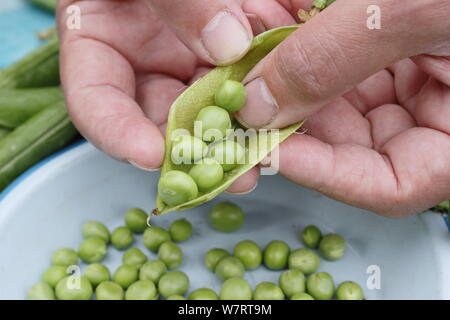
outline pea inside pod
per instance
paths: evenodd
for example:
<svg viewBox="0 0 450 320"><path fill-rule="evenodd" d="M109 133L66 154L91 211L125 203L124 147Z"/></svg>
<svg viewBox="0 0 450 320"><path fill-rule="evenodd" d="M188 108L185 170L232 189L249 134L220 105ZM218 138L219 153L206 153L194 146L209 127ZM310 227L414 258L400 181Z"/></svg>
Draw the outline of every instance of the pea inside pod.
<svg viewBox="0 0 450 320"><path fill-rule="evenodd" d="M165 157L161 173L162 178L169 172L175 170L188 173L192 165L176 164L171 159L172 149L174 142L172 138L180 129L194 137L194 123L201 110L207 107L215 105L216 94L227 79L241 82L251 69L273 49L299 27L289 26L270 30L256 37L248 54L238 62L230 66L216 68L194 84L179 97L171 107L168 119L168 125L166 130ZM253 135L249 135L242 146L245 151L244 159L231 169L224 173L222 181L210 189L193 192L181 202L169 200L165 197L158 196L154 214L159 215L174 211L181 211L196 207L212 199L224 191L238 178L257 164L280 143L300 127L302 123L299 123L275 132L269 131L254 131Z"/></svg>

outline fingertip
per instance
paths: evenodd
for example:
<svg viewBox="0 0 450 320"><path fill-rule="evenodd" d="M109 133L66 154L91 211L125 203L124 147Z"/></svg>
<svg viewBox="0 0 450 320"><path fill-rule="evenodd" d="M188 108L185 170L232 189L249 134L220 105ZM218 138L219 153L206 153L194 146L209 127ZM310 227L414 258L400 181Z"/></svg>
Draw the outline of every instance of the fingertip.
<svg viewBox="0 0 450 320"><path fill-rule="evenodd" d="M241 195L250 193L251 192L257 187L260 171L258 167L254 167L243 175L238 178L226 191L226 193L237 195Z"/></svg>

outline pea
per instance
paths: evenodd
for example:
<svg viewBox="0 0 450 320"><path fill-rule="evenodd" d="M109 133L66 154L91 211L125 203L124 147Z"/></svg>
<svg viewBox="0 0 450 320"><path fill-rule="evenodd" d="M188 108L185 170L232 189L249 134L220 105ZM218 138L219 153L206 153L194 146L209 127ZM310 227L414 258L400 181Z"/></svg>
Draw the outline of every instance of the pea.
<svg viewBox="0 0 450 320"><path fill-rule="evenodd" d="M126 251L125 252L122 257L122 262L123 264L132 265L136 266L138 269L148 260L144 253L139 249L137 248L131 248Z"/></svg>
<svg viewBox="0 0 450 320"><path fill-rule="evenodd" d="M220 142L214 144L211 148L210 153L210 157L214 159L221 164L225 172L232 170L240 164L244 164L245 162L244 156L245 152L242 146L238 143L234 141L227 140Z"/></svg>
<svg viewBox="0 0 450 320"><path fill-rule="evenodd" d="M245 268L243 264L240 260L235 257L225 257L218 262L216 267L215 270L216 275L222 280L226 280L230 278L238 277L242 277L243 276L245 272Z"/></svg>
<svg viewBox="0 0 450 320"><path fill-rule="evenodd" d="M287 266L290 249L288 245L283 241L279 240L275 240L268 243L264 250L264 255L263 257L264 263L268 269L274 270L278 270L283 269Z"/></svg>
<svg viewBox="0 0 450 320"><path fill-rule="evenodd" d="M134 237L131 231L128 227L122 226L117 228L112 232L111 237L111 241L114 247L120 250L128 248L134 241Z"/></svg>
<svg viewBox="0 0 450 320"><path fill-rule="evenodd" d="M362 290L360 286L356 283L352 281L346 281L341 283L338 287L336 291L336 296L338 300L362 300L364 299L364 295Z"/></svg>
<svg viewBox="0 0 450 320"><path fill-rule="evenodd" d="M66 267L60 266L51 266L44 272L41 278L42 281L49 284L52 288L56 288L55 287L59 281L67 276Z"/></svg>
<svg viewBox="0 0 450 320"><path fill-rule="evenodd" d="M125 220L125 224L132 232L137 233L143 233L147 227L147 225L148 215L142 209L136 208L132 208L126 212L124 220Z"/></svg>
<svg viewBox="0 0 450 320"><path fill-rule="evenodd" d="M237 258L242 262L247 270L255 269L261 265L262 261L262 251L257 244L253 241L245 240L240 242L235 246L233 254Z"/></svg>
<svg viewBox="0 0 450 320"><path fill-rule="evenodd" d="M223 232L231 232L235 231L241 227L244 222L244 214L241 208L235 204L231 202L220 202L213 206L210 213L209 218L211 225L217 230Z"/></svg>
<svg viewBox="0 0 450 320"><path fill-rule="evenodd" d="M307 292L316 300L329 300L333 297L334 291L334 282L332 276L325 272L320 272L311 275L307 278L306 283Z"/></svg>
<svg viewBox="0 0 450 320"><path fill-rule="evenodd" d="M93 263L95 264L90 264L86 269L84 273L84 277L89 280L93 287L97 287L100 283L110 280L110 272L108 268L104 265L99 263Z"/></svg>
<svg viewBox="0 0 450 320"><path fill-rule="evenodd" d="M28 291L28 299L31 300L54 300L56 299L53 288L47 283L45 282L41 282L34 284Z"/></svg>
<svg viewBox="0 0 450 320"><path fill-rule="evenodd" d="M160 179L158 185L158 194L161 199L165 203L170 206L176 206L189 201L195 198L198 194L198 188L194 180L187 173L180 171L176 170L172 170L164 174Z"/></svg>
<svg viewBox="0 0 450 320"><path fill-rule="evenodd" d="M77 252L72 249L68 248L61 248L63 249L59 249L53 253L51 259L51 263L54 265L64 266L66 267L72 265L76 265L78 262L78 256Z"/></svg>
<svg viewBox="0 0 450 320"><path fill-rule="evenodd" d="M152 281L144 280L140 280L130 285L130 287L126 290L125 297L126 300L154 300L158 298L157 290L153 282Z"/></svg>
<svg viewBox="0 0 450 320"><path fill-rule="evenodd" d="M298 269L306 275L312 274L312 273L316 272L320 265L320 259L318 255L310 249L302 248L293 251L290 253L288 263L289 269Z"/></svg>
<svg viewBox="0 0 450 320"><path fill-rule="evenodd" d="M82 232L84 239L87 239L93 237L97 237L102 239L107 243L109 243L110 239L110 233L109 231L104 224L101 223L96 221L89 221L85 223L84 223L82 228Z"/></svg>
<svg viewBox="0 0 450 320"><path fill-rule="evenodd" d="M299 269L295 269L285 271L280 275L279 280L279 284L285 295L290 298L297 294L305 293L305 276Z"/></svg>
<svg viewBox="0 0 450 320"><path fill-rule="evenodd" d="M261 283L257 285L254 292L253 297L254 300L284 300L284 294L281 288L273 283L271 282L261 282Z"/></svg>
<svg viewBox="0 0 450 320"><path fill-rule="evenodd" d="M160 260L170 269L176 268L177 267L182 264L183 258L183 253L179 247L178 245L173 242L169 241L165 241L160 247L158 251L158 255Z"/></svg>
<svg viewBox="0 0 450 320"><path fill-rule="evenodd" d="M201 288L193 291L191 293L188 298L188 300L218 300L218 296L217 295L212 289L206 288Z"/></svg>
<svg viewBox="0 0 450 320"><path fill-rule="evenodd" d="M310 295L306 293L300 293L293 295L291 298L291 300L314 300L314 298Z"/></svg>
<svg viewBox="0 0 450 320"><path fill-rule="evenodd" d="M58 300L91 300L93 293L93 289L91 283L85 277L68 276L68 277L61 279L56 286L55 290L56 296Z"/></svg>
<svg viewBox="0 0 450 320"><path fill-rule="evenodd" d="M85 240L81 243L78 252L79 255L82 260L88 263L98 262L103 260L106 254L107 250L107 246L106 242L102 239L97 237L93 237Z"/></svg>
<svg viewBox="0 0 450 320"><path fill-rule="evenodd" d="M139 279L142 280L149 280L155 283L159 283L158 282L162 276L167 270L167 268L165 264L160 260L152 260L154 261L149 261L144 264L141 268L139 272Z"/></svg>
<svg viewBox="0 0 450 320"><path fill-rule="evenodd" d="M227 80L223 82L223 83L216 92L215 97L215 103L219 106L225 109L230 112L235 112L239 110L244 106L246 99L246 92L245 88L243 84L237 81L231 80Z"/></svg>
<svg viewBox="0 0 450 320"><path fill-rule="evenodd" d="M121 265L121 266L117 268L113 276L113 280L118 284L124 289L126 289L133 283L138 280L138 270L136 266L130 265Z"/></svg>
<svg viewBox="0 0 450 320"><path fill-rule="evenodd" d="M183 296L179 295L171 295L173 296L169 296L166 300L185 300L187 299Z"/></svg>
<svg viewBox="0 0 450 320"><path fill-rule="evenodd" d="M199 190L204 192L211 189L219 184L223 179L224 173L222 165L215 160L210 158L205 158L195 165L190 169L189 174L193 179L197 185Z"/></svg>
<svg viewBox="0 0 450 320"><path fill-rule="evenodd" d="M174 271L169 271L163 275L159 281L158 285L158 289L161 295L166 298L175 295L184 295L187 291L189 287L189 279L184 272L177 270L172 270Z"/></svg>
<svg viewBox="0 0 450 320"><path fill-rule="evenodd" d="M99 300L123 300L124 298L124 291L120 285L112 281L104 281L98 285L95 292L96 294L96 299Z"/></svg>
<svg viewBox="0 0 450 320"><path fill-rule="evenodd" d="M310 225L305 228L301 234L301 238L304 244L309 248L314 249L318 247L322 236L321 232L316 226Z"/></svg>
<svg viewBox="0 0 450 320"><path fill-rule="evenodd" d="M327 234L321 239L319 246L319 250L324 258L332 261L337 260L342 258L345 252L346 242L344 238L337 234Z"/></svg>
<svg viewBox="0 0 450 320"><path fill-rule="evenodd" d="M215 270L216 266L219 261L225 257L230 256L229 252L224 249L218 248L213 248L215 249L211 249L206 253L205 258L205 264L207 268L211 270Z"/></svg>
<svg viewBox="0 0 450 320"><path fill-rule="evenodd" d="M207 145L199 138L187 135L181 135L176 137L172 145L172 150L171 159L174 164L191 164L198 160L203 158L207 151Z"/></svg>
<svg viewBox="0 0 450 320"><path fill-rule="evenodd" d="M231 128L231 120L228 112L220 107L214 106L209 106L201 109L196 118L194 123L195 129L194 129L196 137L200 138L204 141L212 142L221 140L226 137L227 130ZM200 130L196 128L202 128Z"/></svg>
<svg viewBox="0 0 450 320"><path fill-rule="evenodd" d="M169 232L162 228L156 226L152 226L152 227L146 229L143 236L143 241L145 246L150 250L154 252L157 252L161 244L166 241L170 241L171 239Z"/></svg>
<svg viewBox="0 0 450 320"><path fill-rule="evenodd" d="M230 278L223 283L219 296L221 300L252 300L252 290L250 286L247 281L241 278Z"/></svg>
<svg viewBox="0 0 450 320"><path fill-rule="evenodd" d="M192 233L192 225L188 220L184 219L180 219L175 221L170 225L169 230L172 240L177 242L181 242L185 241L190 238L190 237Z"/></svg>

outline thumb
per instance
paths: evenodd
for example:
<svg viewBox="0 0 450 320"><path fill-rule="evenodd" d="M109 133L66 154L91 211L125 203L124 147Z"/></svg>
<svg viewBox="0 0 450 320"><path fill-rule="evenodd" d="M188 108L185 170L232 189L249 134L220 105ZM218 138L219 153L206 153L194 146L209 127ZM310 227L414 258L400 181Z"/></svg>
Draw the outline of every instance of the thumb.
<svg viewBox="0 0 450 320"><path fill-rule="evenodd" d="M442 2L433 0L412 0L402 6L401 2L394 0L378 1L375 7L372 0L339 0L296 31L252 70L244 81L248 96L246 104L237 114L237 119L248 127L281 128L304 119L313 114L332 99L338 97L376 72L401 59L423 53L439 45L445 33L442 23L428 24L431 28L420 28L426 21L443 20L442 7L437 10L434 5ZM381 22L381 28L377 29L370 28L370 22L379 17ZM446 8L448 14L449 4Z"/></svg>

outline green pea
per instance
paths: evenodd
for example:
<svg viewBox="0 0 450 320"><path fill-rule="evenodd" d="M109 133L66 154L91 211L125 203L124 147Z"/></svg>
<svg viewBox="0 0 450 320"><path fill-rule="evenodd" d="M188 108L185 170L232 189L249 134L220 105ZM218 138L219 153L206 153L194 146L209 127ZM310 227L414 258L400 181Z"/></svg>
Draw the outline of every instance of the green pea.
<svg viewBox="0 0 450 320"><path fill-rule="evenodd" d="M250 286L247 281L241 278L230 278L223 283L219 296L221 300L252 300L252 290Z"/></svg>
<svg viewBox="0 0 450 320"><path fill-rule="evenodd" d="M95 292L96 296L96 300L123 300L124 298L124 291L122 287L118 284L112 281L104 281L98 285Z"/></svg>
<svg viewBox="0 0 450 320"><path fill-rule="evenodd" d="M167 270L167 268L165 264L160 260L153 260L145 263L141 268L139 272L139 279L142 280L149 280L155 283L156 284Z"/></svg>
<svg viewBox="0 0 450 320"><path fill-rule="evenodd" d="M41 278L42 281L49 284L52 288L55 288L57 284L60 280L64 278L68 275L66 271L67 267L63 266L51 266L44 272Z"/></svg>
<svg viewBox="0 0 450 320"><path fill-rule="evenodd" d="M238 277L242 277L243 276L245 272L245 268L243 264L240 260L235 257L225 257L218 262L216 267L215 270L216 275L222 280L226 280L230 278Z"/></svg>
<svg viewBox="0 0 450 320"><path fill-rule="evenodd" d="M175 295L179 295L183 296L187 291L189 287L189 279L184 272L177 270L172 270L174 271L169 271L163 275L159 281L158 286L158 290L162 296L166 298Z"/></svg>
<svg viewBox="0 0 450 320"><path fill-rule="evenodd" d="M322 239L319 246L319 250L323 257L328 260L334 261L342 258L345 252L346 242L344 238L337 234L326 234Z"/></svg>
<svg viewBox="0 0 450 320"><path fill-rule="evenodd" d="M102 239L97 237L93 237L85 240L81 243L79 248L78 253L81 259L86 262L89 263L99 262L103 260L107 252L107 246L106 242Z"/></svg>
<svg viewBox="0 0 450 320"><path fill-rule="evenodd" d="M309 248L314 249L318 247L322 236L321 232L316 226L310 225L305 228L301 234L301 238L304 244Z"/></svg>
<svg viewBox="0 0 450 320"><path fill-rule="evenodd" d="M211 225L217 230L223 232L231 232L235 231L241 227L244 222L244 214L241 208L235 204L231 202L220 202L213 206L210 213L209 218Z"/></svg>
<svg viewBox="0 0 450 320"><path fill-rule="evenodd" d="M158 194L161 199L165 203L170 206L176 206L189 201L195 198L198 194L198 188L194 180L187 173L180 171L176 170L172 170L165 173L160 179L158 185Z"/></svg>
<svg viewBox="0 0 450 320"><path fill-rule="evenodd" d="M171 159L174 164L191 164L198 160L203 158L207 151L207 145L199 138L187 135L181 135L176 137L172 145L172 150Z"/></svg>
<svg viewBox="0 0 450 320"><path fill-rule="evenodd" d="M241 261L244 265L247 270L255 269L261 265L262 261L262 251L258 245L253 241L245 240L240 242L235 246L234 250L233 255Z"/></svg>
<svg viewBox="0 0 450 320"><path fill-rule="evenodd" d="M54 300L56 299L53 288L47 283L45 282L41 282L34 284L28 291L28 299L31 300Z"/></svg>
<svg viewBox="0 0 450 320"><path fill-rule="evenodd" d="M289 270L285 271L280 275L279 280L279 284L285 295L290 298L297 294L301 294L301 293L305 292L305 287L306 287L304 274L298 269Z"/></svg>
<svg viewBox="0 0 450 320"><path fill-rule="evenodd" d="M206 253L205 258L205 264L207 268L214 271L218 262L225 257L226 257L230 256L229 252L224 249L218 248L213 248L215 249L211 249Z"/></svg>
<svg viewBox="0 0 450 320"><path fill-rule="evenodd" d="M244 85L240 82L232 80L225 80L222 84L217 91L215 95L215 103L219 106L225 109L230 112L235 112L239 110L244 106L246 99L246 91Z"/></svg>
<svg viewBox="0 0 450 320"><path fill-rule="evenodd" d="M191 293L188 298L188 300L218 300L218 296L217 295L212 289L206 288L201 288L193 291Z"/></svg>
<svg viewBox="0 0 450 320"><path fill-rule="evenodd" d="M196 183L200 191L206 191L211 189L219 184L223 179L224 173L222 165L215 160L210 158L205 158L195 165L190 169L189 174L193 179Z"/></svg>
<svg viewBox="0 0 450 320"><path fill-rule="evenodd" d="M143 240L145 247L154 252L157 252L160 246L163 242L170 241L171 239L170 233L164 229L160 227L154 226L151 227L146 229L143 236Z"/></svg>
<svg viewBox="0 0 450 320"><path fill-rule="evenodd" d="M222 165L224 171L226 172L232 170L240 164L244 164L245 162L244 156L245 152L242 146L238 143L234 141L228 140L224 140L226 141L219 142L215 144L211 147L210 153L210 157L217 161L218 163Z"/></svg>
<svg viewBox="0 0 450 320"><path fill-rule="evenodd" d="M144 280L140 280L130 285L130 287L126 290L125 297L126 300L154 300L158 298L157 290L153 282L152 281Z"/></svg>
<svg viewBox="0 0 450 320"><path fill-rule="evenodd" d="M171 295L173 296L169 296L166 300L185 300L187 299L183 296L179 295Z"/></svg>
<svg viewBox="0 0 450 320"><path fill-rule="evenodd" d="M84 277L89 280L93 287L97 287L100 283L110 280L111 275L109 270L105 265L98 263L93 263L95 264L90 264L86 269L84 273Z"/></svg>
<svg viewBox="0 0 450 320"><path fill-rule="evenodd" d="M158 255L160 260L170 269L176 268L177 267L182 264L183 258L183 253L179 247L178 245L173 242L169 241L165 241L160 247L158 251Z"/></svg>
<svg viewBox="0 0 450 320"><path fill-rule="evenodd" d="M264 254L263 259L264 263L268 269L274 270L278 270L283 269L287 266L290 249L288 245L283 241L279 240L275 240L268 243L264 250Z"/></svg>
<svg viewBox="0 0 450 320"><path fill-rule="evenodd" d="M132 232L128 227L122 226L117 228L112 232L111 237L111 241L114 247L120 250L125 249L132 245L134 241L134 237Z"/></svg>
<svg viewBox="0 0 450 320"><path fill-rule="evenodd" d="M181 242L185 241L190 238L190 237L192 233L192 225L188 220L184 219L180 219L175 221L170 225L169 230L172 240L177 242Z"/></svg>
<svg viewBox="0 0 450 320"><path fill-rule="evenodd" d="M126 251L125 252L122 257L122 262L123 264L132 265L136 266L139 269L148 259L147 257L140 249L136 248L131 248Z"/></svg>
<svg viewBox="0 0 450 320"><path fill-rule="evenodd" d="M69 276L64 278L58 282L55 289L55 293L58 300L91 300L93 293L93 289L91 283L86 278L82 277L73 276Z"/></svg>
<svg viewBox="0 0 450 320"><path fill-rule="evenodd" d="M126 212L124 220L125 220L125 224L132 232L137 233L143 233L147 227L147 224L148 216L144 210L137 208L132 208Z"/></svg>
<svg viewBox="0 0 450 320"><path fill-rule="evenodd" d="M312 274L312 273L316 272L320 265L320 259L318 255L310 249L302 248L293 251L290 253L288 263L289 269L298 269L306 275Z"/></svg>
<svg viewBox="0 0 450 320"><path fill-rule="evenodd" d="M271 282L261 282L261 283L257 285L254 292L253 297L254 300L284 300L285 297L283 292L281 288L273 283Z"/></svg>
<svg viewBox="0 0 450 320"><path fill-rule="evenodd" d="M352 281L345 281L340 284L337 288L336 293L336 298L339 300L364 300L364 295L362 290L360 286L356 283Z"/></svg>
<svg viewBox="0 0 450 320"><path fill-rule="evenodd" d="M121 265L121 266L117 268L113 276L113 278L114 282L118 283L123 289L127 289L131 284L138 280L138 270L136 266L132 265Z"/></svg>
<svg viewBox="0 0 450 320"><path fill-rule="evenodd" d="M102 239L107 243L109 243L110 239L110 233L109 231L104 224L101 223L96 221L89 221L85 223L84 222L82 229L82 231L84 239L87 239L93 237L97 237Z"/></svg>
<svg viewBox="0 0 450 320"><path fill-rule="evenodd" d="M228 112L222 108L215 106L209 106L201 109L196 118L194 124L194 130L196 137L200 138L204 141L212 142L221 140L226 137L227 130L231 128L231 120Z"/></svg>
<svg viewBox="0 0 450 320"><path fill-rule="evenodd" d="M307 278L306 283L307 292L316 300L329 300L333 297L334 291L334 282L332 276L325 272L320 272L311 275Z"/></svg>
<svg viewBox="0 0 450 320"><path fill-rule="evenodd" d="M314 298L310 295L306 293L300 293L293 295L291 298L291 300L314 300Z"/></svg>
<svg viewBox="0 0 450 320"><path fill-rule="evenodd" d="M73 265L76 265L78 262L78 255L76 251L72 249L68 248L61 248L63 249L59 249L53 253L51 259L51 263L54 265L65 266L65 267Z"/></svg>

